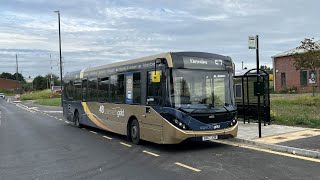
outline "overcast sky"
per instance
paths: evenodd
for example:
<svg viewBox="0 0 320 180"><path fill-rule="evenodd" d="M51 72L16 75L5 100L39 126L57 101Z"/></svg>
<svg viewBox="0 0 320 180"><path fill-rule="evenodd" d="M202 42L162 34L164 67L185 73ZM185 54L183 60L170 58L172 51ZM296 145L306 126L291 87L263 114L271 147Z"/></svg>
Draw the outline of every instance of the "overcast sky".
<svg viewBox="0 0 320 180"><path fill-rule="evenodd" d="M64 73L88 67L155 54L168 51L200 51L220 54L232 57L236 65L236 69L240 69L242 60L247 68L253 68L255 64L255 50L248 50L248 36L258 34L260 38L260 57L262 65L272 65L271 56L296 47L306 37L315 37L317 41L320 36L319 12L320 1L316 0L234 0L184 0L180 1L166 0L117 0L111 1L102 0L1 0L0 5L0 72L15 73L15 54L18 54L19 64L20 69L25 77L43 75L50 72L50 53L52 57L52 72L59 75L58 60L59 53L58 38L58 26L57 15L52 11L61 10L62 54L64 63Z"/></svg>

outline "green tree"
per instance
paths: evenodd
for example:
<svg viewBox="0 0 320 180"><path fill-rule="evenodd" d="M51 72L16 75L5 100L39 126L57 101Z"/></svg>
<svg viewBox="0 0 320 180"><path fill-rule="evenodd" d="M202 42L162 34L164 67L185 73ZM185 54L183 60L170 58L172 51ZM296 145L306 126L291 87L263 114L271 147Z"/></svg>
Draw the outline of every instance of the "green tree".
<svg viewBox="0 0 320 180"><path fill-rule="evenodd" d="M22 74L18 73L18 82L19 81L25 82L25 80ZM13 80L16 80L16 75L17 73L14 73L13 76Z"/></svg>
<svg viewBox="0 0 320 180"><path fill-rule="evenodd" d="M59 77L57 75L53 74L52 75L52 79L54 83L54 86L59 86L60 84ZM49 84L51 80L51 74L47 74L45 77L49 80Z"/></svg>
<svg viewBox="0 0 320 180"><path fill-rule="evenodd" d="M36 90L42 90L47 89L48 86L47 83L48 82L46 77L40 76L40 75L36 77L33 81L33 88Z"/></svg>
<svg viewBox="0 0 320 180"><path fill-rule="evenodd" d="M28 82L24 83L21 85L22 90L28 92L33 90L33 84L31 83L26 83Z"/></svg>
<svg viewBox="0 0 320 180"><path fill-rule="evenodd" d="M3 72L0 76L0 78L9 79L14 80L15 79L12 74L7 72Z"/></svg>
<svg viewBox="0 0 320 180"><path fill-rule="evenodd" d="M314 38L308 39L310 38L305 38L302 42L301 40L301 45L295 49L297 49L297 53L296 51L293 56L295 61L294 62L294 66L295 66L297 70L304 69L310 69L314 71L316 71L320 66L320 45L313 41Z"/></svg>

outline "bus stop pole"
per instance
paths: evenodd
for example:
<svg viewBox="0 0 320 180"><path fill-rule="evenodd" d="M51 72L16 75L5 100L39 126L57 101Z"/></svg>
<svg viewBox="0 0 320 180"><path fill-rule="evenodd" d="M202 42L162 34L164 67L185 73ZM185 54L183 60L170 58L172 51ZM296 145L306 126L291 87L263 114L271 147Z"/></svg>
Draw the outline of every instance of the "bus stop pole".
<svg viewBox="0 0 320 180"><path fill-rule="evenodd" d="M256 57L257 73L257 90L258 106L257 108L258 118L259 134L259 138L261 138L261 126L260 109L260 84L259 80L260 82L260 78L259 75L260 77L259 64L259 38L257 34L256 37Z"/></svg>

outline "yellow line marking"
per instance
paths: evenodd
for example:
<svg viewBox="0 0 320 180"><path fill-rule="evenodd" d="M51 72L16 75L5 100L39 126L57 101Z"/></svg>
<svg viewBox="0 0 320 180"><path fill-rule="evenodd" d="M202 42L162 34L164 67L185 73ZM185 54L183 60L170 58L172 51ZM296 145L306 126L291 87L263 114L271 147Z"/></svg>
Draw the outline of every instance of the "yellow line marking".
<svg viewBox="0 0 320 180"><path fill-rule="evenodd" d="M128 147L133 147L131 145L121 142L119 143L121 144Z"/></svg>
<svg viewBox="0 0 320 180"><path fill-rule="evenodd" d="M202 170L194 168L184 164L177 162L175 163L173 164L175 164L188 169L192 170L196 172L200 172Z"/></svg>
<svg viewBox="0 0 320 180"><path fill-rule="evenodd" d="M97 132L93 131L88 131L94 134L97 134Z"/></svg>
<svg viewBox="0 0 320 180"><path fill-rule="evenodd" d="M106 136L102 136L107 139L112 140L113 138Z"/></svg>
<svg viewBox="0 0 320 180"><path fill-rule="evenodd" d="M265 149L263 149L251 146L248 146L240 144L236 144L219 140L220 141L212 141L214 142L223 144L228 145L234 146L242 148L254 150L258 151L263 152L274 154L282 156L290 157L303 160L309 161L316 162L320 163L320 159L317 159L303 156L297 155L281 152Z"/></svg>
<svg viewBox="0 0 320 180"><path fill-rule="evenodd" d="M144 150L143 152L154 156L157 157L161 156L160 155L156 154L155 153Z"/></svg>
<svg viewBox="0 0 320 180"><path fill-rule="evenodd" d="M86 130L86 128L82 128L80 129Z"/></svg>

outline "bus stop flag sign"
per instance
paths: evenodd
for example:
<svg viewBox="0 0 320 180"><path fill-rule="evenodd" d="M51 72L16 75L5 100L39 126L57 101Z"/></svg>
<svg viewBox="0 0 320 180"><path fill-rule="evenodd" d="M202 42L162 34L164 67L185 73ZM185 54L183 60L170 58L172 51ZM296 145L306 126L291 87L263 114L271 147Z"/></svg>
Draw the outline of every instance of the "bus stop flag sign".
<svg viewBox="0 0 320 180"><path fill-rule="evenodd" d="M254 36L249 36L248 43L249 49L256 49L256 37Z"/></svg>

